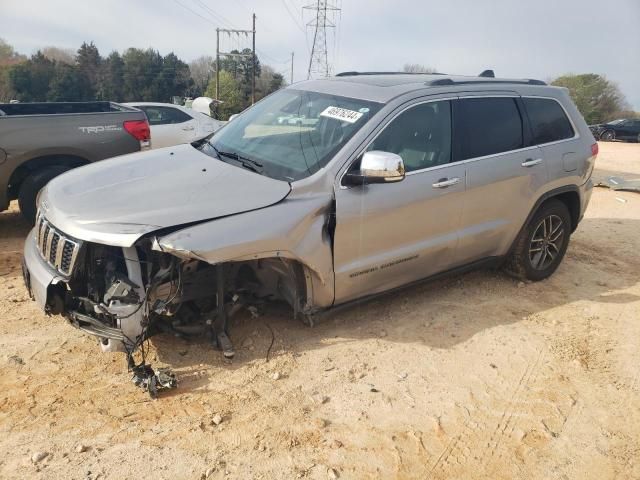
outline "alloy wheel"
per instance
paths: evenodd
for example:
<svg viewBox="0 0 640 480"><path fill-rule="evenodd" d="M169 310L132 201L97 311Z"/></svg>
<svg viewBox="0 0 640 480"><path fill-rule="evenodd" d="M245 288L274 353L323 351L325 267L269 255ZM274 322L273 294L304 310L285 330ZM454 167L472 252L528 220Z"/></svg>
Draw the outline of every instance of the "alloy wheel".
<svg viewBox="0 0 640 480"><path fill-rule="evenodd" d="M553 263L560 253L562 247L564 235L564 224L561 218L556 215L549 215L541 220L535 228L529 246L529 259L532 267L538 270L545 270Z"/></svg>

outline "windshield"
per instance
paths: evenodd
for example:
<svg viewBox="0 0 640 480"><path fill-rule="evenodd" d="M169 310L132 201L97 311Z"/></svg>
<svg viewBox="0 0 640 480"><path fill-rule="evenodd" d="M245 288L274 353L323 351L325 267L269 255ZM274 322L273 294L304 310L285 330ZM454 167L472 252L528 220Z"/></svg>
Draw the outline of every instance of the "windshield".
<svg viewBox="0 0 640 480"><path fill-rule="evenodd" d="M260 102L224 127L202 146L202 151L207 154L252 169L266 176L287 181L299 180L314 173L326 165L333 156L380 108L381 104L360 100L301 90L285 89L277 92Z"/></svg>

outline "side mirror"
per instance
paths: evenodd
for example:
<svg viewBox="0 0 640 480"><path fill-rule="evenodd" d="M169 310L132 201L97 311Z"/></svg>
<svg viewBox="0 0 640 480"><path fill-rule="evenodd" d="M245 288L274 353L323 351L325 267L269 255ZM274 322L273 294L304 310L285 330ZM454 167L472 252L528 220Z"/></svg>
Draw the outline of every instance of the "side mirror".
<svg viewBox="0 0 640 480"><path fill-rule="evenodd" d="M359 171L347 173L345 180L348 185L357 185L381 183L390 183L402 181L405 177L405 168L402 158L398 155L393 153L381 151L367 151L362 157Z"/></svg>

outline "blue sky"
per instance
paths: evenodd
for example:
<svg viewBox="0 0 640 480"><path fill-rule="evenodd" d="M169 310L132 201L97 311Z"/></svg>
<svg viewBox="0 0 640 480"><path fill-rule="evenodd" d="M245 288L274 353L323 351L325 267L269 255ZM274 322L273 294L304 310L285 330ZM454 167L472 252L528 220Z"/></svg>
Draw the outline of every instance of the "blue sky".
<svg viewBox="0 0 640 480"><path fill-rule="evenodd" d="M486 68L493 68L498 76L549 79L564 73L594 72L605 75L618 84L634 108L640 111L640 0L540 0L530 1L508 0L397 0L332 0L342 7L335 34L330 32L328 40L330 59L334 72L346 70L399 70L406 63L420 63L448 73L476 74ZM312 31L304 26L311 20L311 12L303 13L302 7L314 0L110 0L101 2L70 0L0 0L0 36L23 53L31 54L40 47L52 45L76 49L84 41L94 41L104 55L114 49L121 51L129 47L152 47L164 54L173 51L187 61L204 54L215 55L215 27L250 29L251 11L257 14L257 47L260 60L289 76L291 51L295 51L294 80L306 78ZM238 40L227 41L223 48L242 46Z"/></svg>

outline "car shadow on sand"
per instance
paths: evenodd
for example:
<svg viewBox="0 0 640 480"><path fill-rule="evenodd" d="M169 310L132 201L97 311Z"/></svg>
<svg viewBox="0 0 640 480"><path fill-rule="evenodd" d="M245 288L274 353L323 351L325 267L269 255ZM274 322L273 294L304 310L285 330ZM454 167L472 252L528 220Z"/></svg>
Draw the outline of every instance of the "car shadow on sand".
<svg viewBox="0 0 640 480"><path fill-rule="evenodd" d="M381 296L363 303L329 313L321 323L311 328L292 318L290 309L280 304L266 305L258 318L254 318L246 311L241 312L230 321L230 335L236 348L234 362L228 362L205 341L185 341L164 334L151 338L159 360L175 369L181 378L182 391L207 387L214 380L216 368L204 375L196 370L203 365L234 370L269 359L276 360L281 355L299 355L306 351L326 348L328 343L353 344L356 349L362 341L376 341L390 345L402 343L418 343L433 349L451 349L488 330L535 318L536 314L547 312L545 321L563 322L562 313L555 317L553 310L564 305L579 302L588 308L589 302L622 304L640 301L640 296L624 290L639 284L640 259L634 254L640 245L640 220L596 218L584 220L573 237L565 259L555 274L542 282L526 283L515 280L499 270L481 270L413 286Z"/></svg>
<svg viewBox="0 0 640 480"><path fill-rule="evenodd" d="M11 279L21 275L21 260L24 241L31 227L18 211L13 209L5 212L0 212L0 278L7 279Z"/></svg>

